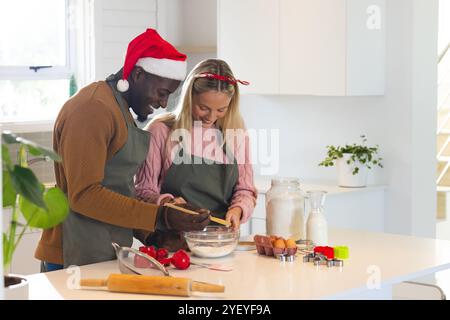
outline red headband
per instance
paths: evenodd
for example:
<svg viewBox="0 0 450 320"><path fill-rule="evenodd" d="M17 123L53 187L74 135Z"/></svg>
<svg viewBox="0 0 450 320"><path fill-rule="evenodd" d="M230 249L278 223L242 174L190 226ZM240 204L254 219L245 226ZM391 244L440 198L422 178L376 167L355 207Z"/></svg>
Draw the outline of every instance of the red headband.
<svg viewBox="0 0 450 320"><path fill-rule="evenodd" d="M221 81L225 81L231 84L235 85L236 83L240 83L244 85L248 85L251 84L247 81L237 79L212 73L206 73L208 72L204 73L201 73L195 76L195 78L203 78L216 79Z"/></svg>

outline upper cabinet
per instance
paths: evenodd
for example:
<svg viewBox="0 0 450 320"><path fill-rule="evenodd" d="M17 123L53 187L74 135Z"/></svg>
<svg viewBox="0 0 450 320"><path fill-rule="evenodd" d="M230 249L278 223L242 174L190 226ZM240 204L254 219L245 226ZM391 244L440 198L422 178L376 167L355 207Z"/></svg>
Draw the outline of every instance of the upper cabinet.
<svg viewBox="0 0 450 320"><path fill-rule="evenodd" d="M243 92L261 94L279 94L279 33L279 2L275 0L264 0L226 1L218 0L218 40L218 57L228 62L237 78L250 81L250 86L241 86Z"/></svg>
<svg viewBox="0 0 450 320"><path fill-rule="evenodd" d="M385 0L246 0L234 1L218 0L218 56L229 63L237 77L250 81L252 85L242 88L243 93L336 96L384 95L385 49Z"/></svg>

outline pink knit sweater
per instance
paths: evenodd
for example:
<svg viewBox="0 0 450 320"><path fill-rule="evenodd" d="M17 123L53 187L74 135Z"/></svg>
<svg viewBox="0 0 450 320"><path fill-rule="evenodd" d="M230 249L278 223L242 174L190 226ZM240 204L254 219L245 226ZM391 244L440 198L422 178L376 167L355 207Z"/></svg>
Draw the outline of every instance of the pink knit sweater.
<svg viewBox="0 0 450 320"><path fill-rule="evenodd" d="M173 195L160 193L164 179L172 163L172 159L166 149L166 143L171 129L161 122L154 122L147 129L151 134L149 151L146 160L137 173L135 181L136 191L138 197L147 201L159 204L159 201L166 196L173 197ZM256 202L257 193L253 180L253 168L250 160L249 143L248 137L246 137L244 146L236 150L235 157L245 161L238 161L238 179L234 189L229 209L239 206L242 210L241 224L247 222L253 212ZM198 131L192 130L191 140L192 142L191 153L196 156L210 159L219 160L220 162L229 163L223 152L222 148L211 148L211 143L218 143L207 139L198 139ZM208 129L201 128L199 134L212 136L211 130L216 128ZM209 154L205 154L205 150L210 150L215 149Z"/></svg>

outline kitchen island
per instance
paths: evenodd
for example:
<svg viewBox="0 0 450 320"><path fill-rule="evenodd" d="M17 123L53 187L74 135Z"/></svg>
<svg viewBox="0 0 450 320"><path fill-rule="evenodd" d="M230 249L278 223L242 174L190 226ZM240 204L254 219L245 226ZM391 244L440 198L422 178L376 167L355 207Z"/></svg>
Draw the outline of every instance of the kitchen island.
<svg viewBox="0 0 450 320"><path fill-rule="evenodd" d="M337 229L329 231L330 245L348 245L350 252L350 258L344 262L344 267L315 266L311 263L304 263L300 253L294 262L281 262L272 257L261 256L255 251L237 251L226 257L214 259L200 259L192 256L192 261L224 264L233 266L233 270L228 272L216 271L192 265L188 270L169 269L172 276L187 277L200 281L225 285L225 293L213 294L198 293L186 299L233 299L237 300L256 299L388 299L392 297L392 285L408 280L411 280L450 268L450 241L439 240L372 232ZM108 261L81 267L28 276L30 283L30 299L185 299L181 297L116 293L93 289L80 289L76 287L78 278L105 278L112 273L119 273L117 261Z"/></svg>

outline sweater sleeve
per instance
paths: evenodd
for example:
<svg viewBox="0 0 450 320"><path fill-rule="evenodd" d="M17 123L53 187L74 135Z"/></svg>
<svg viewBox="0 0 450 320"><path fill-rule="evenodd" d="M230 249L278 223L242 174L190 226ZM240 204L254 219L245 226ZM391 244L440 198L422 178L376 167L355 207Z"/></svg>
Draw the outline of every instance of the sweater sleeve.
<svg viewBox="0 0 450 320"><path fill-rule="evenodd" d="M71 114L59 128L60 142L59 151L62 158L67 182L67 190L70 207L78 213L103 222L124 227L148 230L152 231L155 227L158 206L124 196L105 187L101 183L104 178L105 164L107 160L108 148L114 137L120 129L117 124L121 119L99 101L90 101L88 105L81 105L80 110Z"/></svg>
<svg viewBox="0 0 450 320"><path fill-rule="evenodd" d="M151 137L150 138L149 152L145 161L136 174L135 181L136 193L139 198L149 202L159 204L160 200L165 197L174 197L170 194L160 194L163 178L167 170L167 160L165 154L165 146L169 130L163 122L154 122L147 129L150 133Z"/></svg>
<svg viewBox="0 0 450 320"><path fill-rule="evenodd" d="M229 209L236 207L240 207L242 211L241 223L246 223L252 214L255 206L256 205L257 193L253 178L253 168L251 162L249 139L246 135L245 142L239 146L236 154L236 158L238 163L238 174L239 172L238 180L235 186L234 191Z"/></svg>

